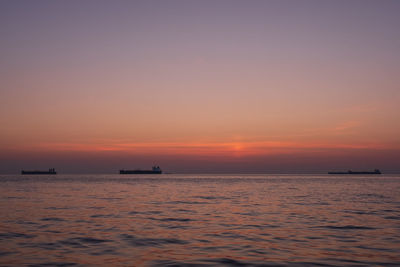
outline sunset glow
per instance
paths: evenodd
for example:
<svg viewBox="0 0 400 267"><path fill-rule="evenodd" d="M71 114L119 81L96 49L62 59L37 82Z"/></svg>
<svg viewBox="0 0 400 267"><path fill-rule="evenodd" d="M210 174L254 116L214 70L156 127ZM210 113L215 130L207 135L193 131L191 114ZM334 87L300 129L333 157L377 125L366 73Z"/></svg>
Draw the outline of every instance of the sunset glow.
<svg viewBox="0 0 400 267"><path fill-rule="evenodd" d="M81 171L86 162L80 159L75 162L69 155L104 154L103 162L120 152L121 161L128 165L131 156L146 156L140 164L151 165L155 161L172 171L209 171L207 165L194 167L197 160L209 156L216 162L225 162L227 158L243 159L244 167L262 163L266 158L292 170L298 165L280 158L283 154L299 158L314 153L333 157L339 153L349 165L400 171L399 161L382 156L400 153L400 125L399 121L400 83L398 72L400 68L398 3L394 1L372 2L352 1L344 5L329 1L301 4L288 1L237 1L197 2L171 1L156 3L145 1L120 2L116 5L106 1L60 2L45 1L17 3L5 0L0 11L2 36L0 71L1 82L0 95L0 157L6 164L0 166L1 172L14 172L31 161L37 152L46 160L57 152L57 163L65 169L64 159L72 160L66 172ZM180 157L190 155L190 163L183 163ZM316 167L311 163L304 167L312 172ZM333 161L327 168L342 167ZM360 150L364 150L364 157L357 156Z"/></svg>

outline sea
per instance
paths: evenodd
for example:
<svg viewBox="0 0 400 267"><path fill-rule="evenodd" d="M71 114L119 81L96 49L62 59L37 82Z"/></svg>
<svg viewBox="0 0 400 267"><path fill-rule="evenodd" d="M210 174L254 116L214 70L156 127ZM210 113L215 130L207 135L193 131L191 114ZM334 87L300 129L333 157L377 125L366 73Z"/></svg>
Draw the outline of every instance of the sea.
<svg viewBox="0 0 400 267"><path fill-rule="evenodd" d="M215 174L179 174L141 175L97 174L93 175L0 175L0 266L400 266L400 175L349 175Z"/></svg>

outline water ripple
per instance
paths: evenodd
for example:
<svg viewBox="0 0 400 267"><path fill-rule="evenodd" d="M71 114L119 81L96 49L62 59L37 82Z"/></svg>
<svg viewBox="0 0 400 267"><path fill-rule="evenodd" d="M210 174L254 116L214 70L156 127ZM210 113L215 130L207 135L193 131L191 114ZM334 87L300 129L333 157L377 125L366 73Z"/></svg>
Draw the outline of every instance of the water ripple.
<svg viewBox="0 0 400 267"><path fill-rule="evenodd" d="M50 178L25 178L9 176L4 178L0 176L0 266L263 266L400 266L400 176L377 179L359 177L355 178L327 176L271 175L201 175L166 175L154 177L123 177L116 175L59 176Z"/></svg>
<svg viewBox="0 0 400 267"><path fill-rule="evenodd" d="M187 244L188 242L186 241L174 238L142 238L138 237L128 234L123 234L122 233L121 238L132 246L159 246L175 244Z"/></svg>

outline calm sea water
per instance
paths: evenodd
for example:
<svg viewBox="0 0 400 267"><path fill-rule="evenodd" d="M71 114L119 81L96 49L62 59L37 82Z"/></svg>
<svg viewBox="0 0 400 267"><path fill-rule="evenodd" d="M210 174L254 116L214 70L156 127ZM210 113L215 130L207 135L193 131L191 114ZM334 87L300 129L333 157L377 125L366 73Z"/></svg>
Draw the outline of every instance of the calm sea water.
<svg viewBox="0 0 400 267"><path fill-rule="evenodd" d="M400 266L400 175L369 176L259 175L171 175L158 176L114 175L0 176L0 266L85 266L89 265L116 266L240 266L269 265L280 266L325 265L330 266L387 265Z"/></svg>

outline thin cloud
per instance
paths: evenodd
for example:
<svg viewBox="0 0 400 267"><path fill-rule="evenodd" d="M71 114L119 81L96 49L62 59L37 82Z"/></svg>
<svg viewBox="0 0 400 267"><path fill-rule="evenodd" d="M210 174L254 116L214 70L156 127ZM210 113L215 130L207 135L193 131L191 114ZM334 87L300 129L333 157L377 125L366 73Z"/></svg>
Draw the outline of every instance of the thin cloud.
<svg viewBox="0 0 400 267"><path fill-rule="evenodd" d="M289 154L310 151L335 149L381 149L386 147L384 144L376 143L345 144L345 143L299 142L266 141L260 142L242 142L208 143L194 142L190 143L170 142L148 143L116 143L112 142L104 143L42 143L28 148L28 150L45 151L56 151L60 152L65 151L86 152L90 151L115 152L120 152L145 155L157 155L161 154L174 155L230 156L235 157L258 155Z"/></svg>

